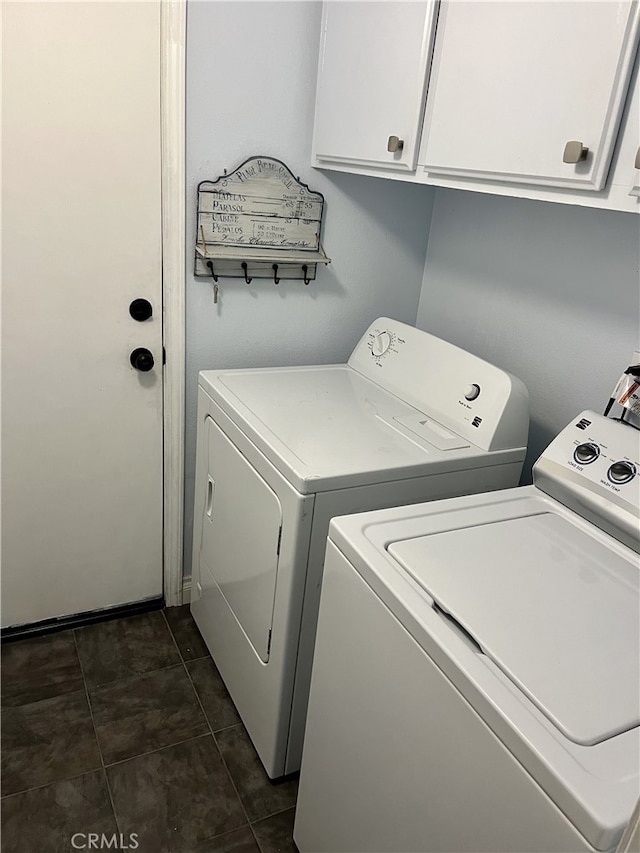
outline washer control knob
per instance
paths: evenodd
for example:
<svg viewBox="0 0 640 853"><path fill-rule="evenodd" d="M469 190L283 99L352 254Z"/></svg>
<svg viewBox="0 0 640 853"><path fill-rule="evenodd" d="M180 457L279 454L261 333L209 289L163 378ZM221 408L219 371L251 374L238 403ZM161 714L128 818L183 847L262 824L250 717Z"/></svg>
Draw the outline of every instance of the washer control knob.
<svg viewBox="0 0 640 853"><path fill-rule="evenodd" d="M375 357L379 357L385 354L391 345L391 337L389 333L384 331L375 336L372 343L372 353Z"/></svg>
<svg viewBox="0 0 640 853"><path fill-rule="evenodd" d="M610 466L607 473L610 481L616 484L623 484L628 482L633 479L636 473L636 466L632 463L624 460L615 462Z"/></svg>
<svg viewBox="0 0 640 853"><path fill-rule="evenodd" d="M479 385L475 383L468 385L464 395L466 400L471 401L475 400L479 395L481 390Z"/></svg>
<svg viewBox="0 0 640 853"><path fill-rule="evenodd" d="M576 462L583 464L590 464L598 458L600 454L600 448L596 444L589 442L583 443L577 446L574 452L574 458Z"/></svg>

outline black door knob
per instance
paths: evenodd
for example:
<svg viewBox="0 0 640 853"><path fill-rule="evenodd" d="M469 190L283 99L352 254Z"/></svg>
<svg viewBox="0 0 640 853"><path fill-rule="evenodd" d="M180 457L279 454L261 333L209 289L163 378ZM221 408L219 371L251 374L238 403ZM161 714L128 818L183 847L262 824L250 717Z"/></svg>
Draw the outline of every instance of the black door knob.
<svg viewBox="0 0 640 853"><path fill-rule="evenodd" d="M142 322L148 319L152 316L153 311L151 303L147 299L141 298L132 300L129 307L129 312L132 318L137 321Z"/></svg>
<svg viewBox="0 0 640 853"><path fill-rule="evenodd" d="M154 359L152 354L147 348L135 348L130 355L130 362L134 368L142 372L149 372L154 366Z"/></svg>

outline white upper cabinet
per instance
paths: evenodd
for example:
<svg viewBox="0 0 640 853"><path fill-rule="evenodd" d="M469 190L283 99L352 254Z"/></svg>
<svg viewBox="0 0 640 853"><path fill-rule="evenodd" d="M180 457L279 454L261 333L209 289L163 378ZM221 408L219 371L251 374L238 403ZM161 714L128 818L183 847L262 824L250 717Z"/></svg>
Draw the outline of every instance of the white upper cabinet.
<svg viewBox="0 0 640 853"><path fill-rule="evenodd" d="M602 190L607 179L637 46L640 10L637 2L566 2L562 0L527 2L444 2L440 9L419 161L436 180L438 175L575 190Z"/></svg>
<svg viewBox="0 0 640 853"><path fill-rule="evenodd" d="M640 199L640 67L636 67L635 77L628 102L628 114L620 151L619 159L614 176L614 181L619 175L621 184L626 187L630 186L630 195Z"/></svg>
<svg viewBox="0 0 640 853"><path fill-rule="evenodd" d="M636 152L635 163L634 161L635 169L635 182L632 187L630 194L640 198L640 146Z"/></svg>
<svg viewBox="0 0 640 853"><path fill-rule="evenodd" d="M635 68L620 129L619 136L605 193L617 209L640 212L640 56Z"/></svg>
<svg viewBox="0 0 640 853"><path fill-rule="evenodd" d="M422 123L437 8L437 3L418 0L365 0L329 0L324 4L313 147L313 164L318 166L349 165L373 170L384 169L404 173L415 170Z"/></svg>

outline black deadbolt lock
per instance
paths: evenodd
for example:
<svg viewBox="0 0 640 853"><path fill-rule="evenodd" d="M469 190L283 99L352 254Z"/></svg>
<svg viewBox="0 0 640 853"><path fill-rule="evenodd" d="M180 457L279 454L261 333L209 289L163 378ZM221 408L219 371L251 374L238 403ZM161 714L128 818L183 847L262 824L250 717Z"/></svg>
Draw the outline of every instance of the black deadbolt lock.
<svg viewBox="0 0 640 853"><path fill-rule="evenodd" d="M144 372L150 371L154 365L154 359L152 353L146 348L137 348L132 351L130 358L131 365L137 370Z"/></svg>
<svg viewBox="0 0 640 853"><path fill-rule="evenodd" d="M132 318L137 321L142 322L148 319L152 316L153 311L151 303L147 299L139 298L132 301L129 307L129 312Z"/></svg>

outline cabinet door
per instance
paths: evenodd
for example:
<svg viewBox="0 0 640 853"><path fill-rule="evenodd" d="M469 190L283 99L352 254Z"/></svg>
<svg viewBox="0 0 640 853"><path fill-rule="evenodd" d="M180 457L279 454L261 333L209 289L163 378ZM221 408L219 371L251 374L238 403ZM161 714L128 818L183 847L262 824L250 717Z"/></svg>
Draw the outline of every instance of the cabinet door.
<svg viewBox="0 0 640 853"><path fill-rule="evenodd" d="M635 183L633 184L629 194L640 198L640 147L639 147L636 154L635 165Z"/></svg>
<svg viewBox="0 0 640 853"><path fill-rule="evenodd" d="M502 181L600 191L606 180L637 45L639 14L638 2L459 2L442 2L428 97L420 162L430 172ZM584 161L563 162L568 141L588 149Z"/></svg>
<svg viewBox="0 0 640 853"><path fill-rule="evenodd" d="M324 4L314 134L314 164L319 166L339 163L406 171L415 169L432 45L437 3L399 0L373 1L330 0ZM389 137L397 137L403 144L394 152L388 151Z"/></svg>
<svg viewBox="0 0 640 853"><path fill-rule="evenodd" d="M628 101L628 112L626 124L624 129L617 172L622 176L625 184L630 187L629 195L639 198L640 194L640 59L635 70L634 78Z"/></svg>
<svg viewBox="0 0 640 853"><path fill-rule="evenodd" d="M618 141L608 182L611 194L615 193L619 195L620 200L625 197L630 204L626 209L640 211L640 55L635 67L620 128Z"/></svg>

